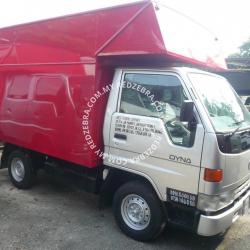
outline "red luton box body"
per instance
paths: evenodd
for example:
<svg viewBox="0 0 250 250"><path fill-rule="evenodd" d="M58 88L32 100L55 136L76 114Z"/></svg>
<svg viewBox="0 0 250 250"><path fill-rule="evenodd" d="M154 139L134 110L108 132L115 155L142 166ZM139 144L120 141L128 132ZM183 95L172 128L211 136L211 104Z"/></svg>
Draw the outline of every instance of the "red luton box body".
<svg viewBox="0 0 250 250"><path fill-rule="evenodd" d="M61 17L0 29L0 140L70 162L91 168L101 165L102 161L95 152L97 149L103 150L103 124L106 108L108 93L97 99L94 95L111 84L115 67L163 67L170 63L180 62L218 68L224 67L223 62L219 63L207 55L202 55L192 51L188 43L184 52L183 39L179 39L176 43L172 42L177 34L178 28L170 37L164 29L169 24L160 21L164 18L157 13L157 8L149 0L136 3ZM90 146L86 137L89 133L93 141ZM90 109L89 104L92 97L94 104ZM86 129L86 114L89 130ZM198 44L203 43L194 38ZM181 34L188 37L192 34Z"/></svg>

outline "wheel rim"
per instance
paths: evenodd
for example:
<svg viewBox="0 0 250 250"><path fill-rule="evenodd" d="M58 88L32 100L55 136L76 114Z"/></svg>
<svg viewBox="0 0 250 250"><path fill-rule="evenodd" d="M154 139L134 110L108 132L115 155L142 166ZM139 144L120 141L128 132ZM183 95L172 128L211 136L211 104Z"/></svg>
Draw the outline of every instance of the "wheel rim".
<svg viewBox="0 0 250 250"><path fill-rule="evenodd" d="M137 195L133 194L127 196L122 200L121 207L121 214L124 221L129 227L135 230L141 230L145 229L148 225L150 221L151 216L150 209L146 201L141 197Z"/></svg>
<svg viewBox="0 0 250 250"><path fill-rule="evenodd" d="M12 162L11 163L11 172L13 177L17 182L21 182L24 179L25 171L24 165L21 159L19 158L13 158Z"/></svg>

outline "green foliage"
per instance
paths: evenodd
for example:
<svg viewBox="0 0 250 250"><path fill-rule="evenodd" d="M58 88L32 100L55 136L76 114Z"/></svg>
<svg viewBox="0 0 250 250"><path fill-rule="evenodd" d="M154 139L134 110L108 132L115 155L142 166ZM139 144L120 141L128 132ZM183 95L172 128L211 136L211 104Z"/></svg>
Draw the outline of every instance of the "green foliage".
<svg viewBox="0 0 250 250"><path fill-rule="evenodd" d="M235 53L229 56L229 58L250 58L250 37L247 41L242 44L239 48L239 52L237 53Z"/></svg>

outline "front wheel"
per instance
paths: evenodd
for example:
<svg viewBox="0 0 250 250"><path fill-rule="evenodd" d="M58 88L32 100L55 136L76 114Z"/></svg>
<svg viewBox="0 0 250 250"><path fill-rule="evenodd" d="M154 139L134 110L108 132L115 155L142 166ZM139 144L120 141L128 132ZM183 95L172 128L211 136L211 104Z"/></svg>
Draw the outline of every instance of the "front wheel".
<svg viewBox="0 0 250 250"><path fill-rule="evenodd" d="M8 158L8 164L7 162L8 167L8 171L9 173L10 179L14 186L20 189L27 189L31 187L34 183L36 175L36 174L32 165L32 161L30 155L27 153L20 150L16 150L11 153Z"/></svg>
<svg viewBox="0 0 250 250"><path fill-rule="evenodd" d="M134 181L125 184L119 188L115 194L114 198L113 207L115 218L118 225L123 232L130 237L140 241L148 241L153 239L157 237L164 228L165 224L164 216L161 205L160 201L151 187L138 181Z"/></svg>

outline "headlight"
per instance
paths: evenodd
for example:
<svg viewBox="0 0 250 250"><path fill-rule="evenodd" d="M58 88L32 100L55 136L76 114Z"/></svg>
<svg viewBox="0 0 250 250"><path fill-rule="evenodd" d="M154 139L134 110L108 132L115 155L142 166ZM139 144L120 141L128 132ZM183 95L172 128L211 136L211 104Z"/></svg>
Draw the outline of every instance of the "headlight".
<svg viewBox="0 0 250 250"><path fill-rule="evenodd" d="M199 209L206 212L212 212L220 210L231 204L234 200L234 192L226 192L219 195L211 195L199 194L198 199L198 206L197 204L198 209Z"/></svg>

